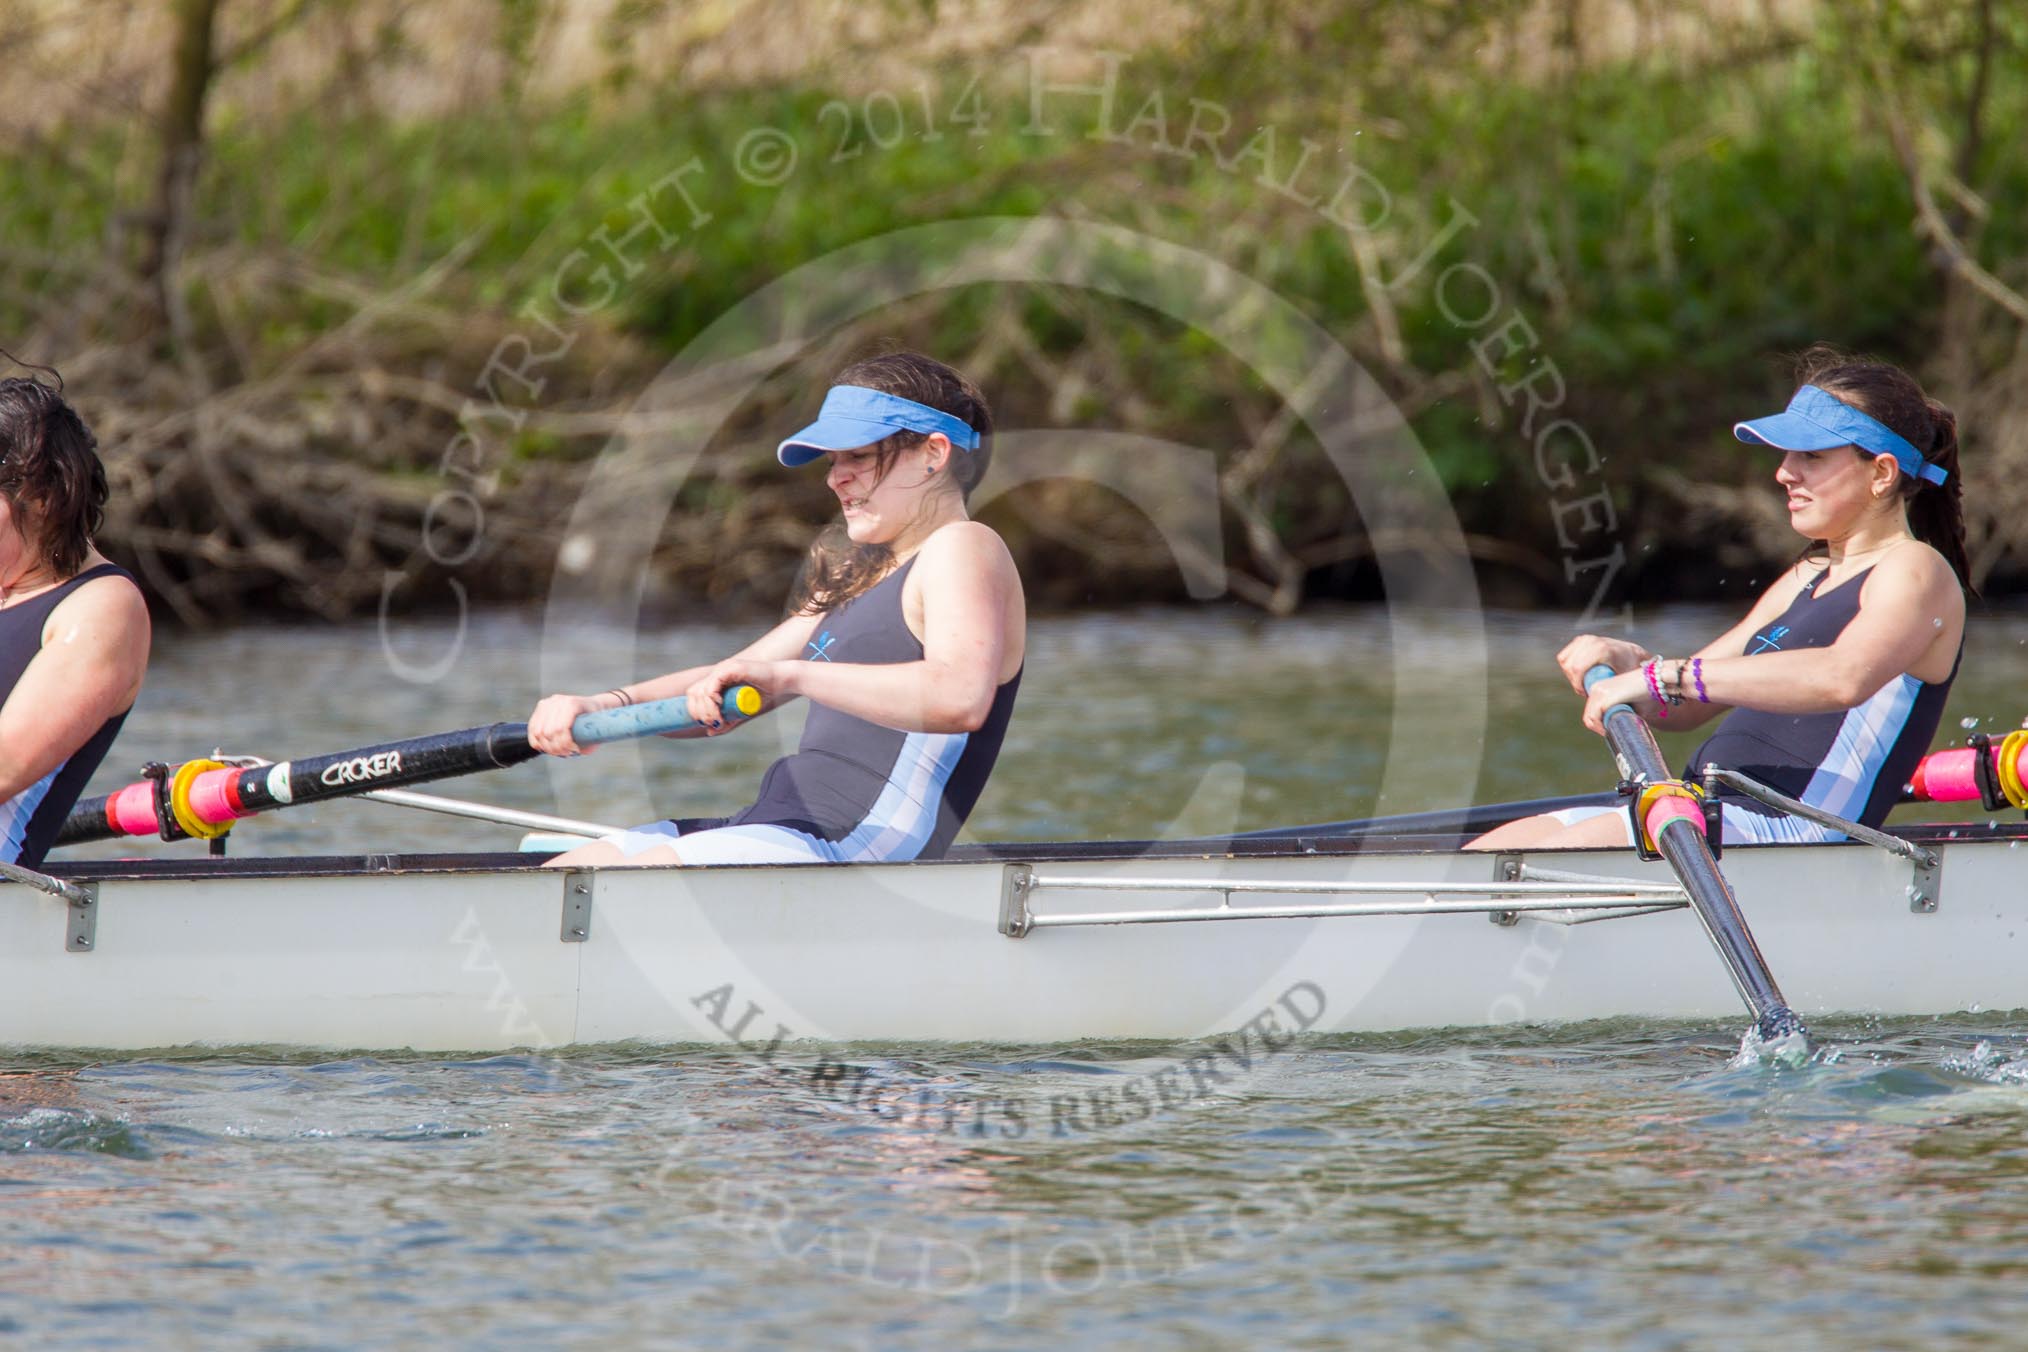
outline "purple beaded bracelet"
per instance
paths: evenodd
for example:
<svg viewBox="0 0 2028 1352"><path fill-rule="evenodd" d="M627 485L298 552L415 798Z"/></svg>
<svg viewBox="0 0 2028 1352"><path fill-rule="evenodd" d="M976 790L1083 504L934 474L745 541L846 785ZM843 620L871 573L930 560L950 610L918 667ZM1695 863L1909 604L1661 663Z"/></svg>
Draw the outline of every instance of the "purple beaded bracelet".
<svg viewBox="0 0 2028 1352"><path fill-rule="evenodd" d="M1701 703L1706 703L1710 702L1701 673L1701 657L1691 659L1691 672L1697 700Z"/></svg>

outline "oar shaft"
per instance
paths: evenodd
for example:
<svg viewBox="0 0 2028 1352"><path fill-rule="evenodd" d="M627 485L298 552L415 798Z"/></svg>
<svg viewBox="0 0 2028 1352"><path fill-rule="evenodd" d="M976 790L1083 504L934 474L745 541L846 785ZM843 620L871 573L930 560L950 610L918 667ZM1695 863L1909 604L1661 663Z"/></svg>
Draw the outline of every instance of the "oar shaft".
<svg viewBox="0 0 2028 1352"><path fill-rule="evenodd" d="M1683 885L1701 925L1722 958L1744 1002L1763 1029L1800 1025L1781 993L1705 840L1701 816L1670 805L1673 800L1661 799L1649 815L1655 843ZM1662 783L1673 778L1651 730L1629 704L1611 705L1603 719L1607 738L1627 779L1646 784ZM1586 672L1586 689L1615 673L1601 664Z"/></svg>
<svg viewBox="0 0 2028 1352"><path fill-rule="evenodd" d="M180 788L186 816L177 819L178 828L189 832L193 822L214 827L275 807L317 802L383 788L411 785L522 763L538 754L527 742L525 724L500 723L256 767L224 767L201 771ZM79 801L60 829L55 844L60 846L123 836L158 835L162 830L160 806L165 793L151 780L142 780L103 797Z"/></svg>
<svg viewBox="0 0 2028 1352"><path fill-rule="evenodd" d="M262 811L424 783L522 763L540 754L528 743L525 723L499 723L256 767L224 767L197 772L168 792L177 829L194 835ZM77 804L59 832L56 845L161 833L164 790L149 779ZM685 699L675 698L578 716L572 727L573 738L584 746L694 727ZM750 685L726 689L721 706L727 719L737 721L761 711L761 698Z"/></svg>
<svg viewBox="0 0 2028 1352"><path fill-rule="evenodd" d="M230 807L238 817L274 807L343 797L373 789L398 787L516 765L539 754L528 744L525 723L501 723L276 764L201 776L196 783L210 791L203 799L194 785L191 800L207 820L218 820L209 809L215 806Z"/></svg>

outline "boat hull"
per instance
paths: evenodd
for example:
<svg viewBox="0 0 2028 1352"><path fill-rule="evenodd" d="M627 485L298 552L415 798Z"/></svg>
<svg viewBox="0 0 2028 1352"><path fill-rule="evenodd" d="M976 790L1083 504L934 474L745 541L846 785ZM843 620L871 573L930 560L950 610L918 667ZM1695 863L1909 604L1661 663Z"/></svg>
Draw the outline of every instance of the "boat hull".
<svg viewBox="0 0 2028 1352"><path fill-rule="evenodd" d="M96 891L91 913L13 885L0 890L0 1044L126 1050L195 1044L471 1052L619 1042L735 1044L754 1052L815 1041L1050 1043L1089 1038L1191 1039L1250 1027L1264 1043L1294 1032L1377 1031L1636 1017L1738 1023L1743 1006L1691 911L1581 911L1432 913L1414 886L1491 881L1500 862L1486 854L1297 841L1264 853L1163 849L967 858L933 864L555 872L496 857L79 866L65 872ZM1911 863L1860 845L1734 849L1723 862L1769 965L1798 1013L1906 1015L2028 1007L2028 908L2020 899L2017 836L1940 843L1944 882L1933 911L1911 908ZM1249 895L1244 883L1371 883L1402 883L1401 913L1272 920L1231 915L1290 898ZM1220 912L1227 918L1006 931L1011 886L1023 874L1043 884L1053 875L1175 884L1131 893L1040 887L1025 902L1038 921L1102 912ZM1651 884L1670 882L1666 868L1615 850L1536 853L1526 863Z"/></svg>

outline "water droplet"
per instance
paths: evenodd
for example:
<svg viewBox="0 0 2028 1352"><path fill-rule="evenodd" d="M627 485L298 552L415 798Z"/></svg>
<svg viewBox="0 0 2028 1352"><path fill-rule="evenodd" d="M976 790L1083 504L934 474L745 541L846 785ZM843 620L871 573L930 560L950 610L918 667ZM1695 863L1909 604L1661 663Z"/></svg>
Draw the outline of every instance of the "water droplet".
<svg viewBox="0 0 2028 1352"><path fill-rule="evenodd" d="M1975 729L1979 724L1980 720L1975 717L1966 717L1961 719L1959 724L1961 728L1968 730Z"/></svg>

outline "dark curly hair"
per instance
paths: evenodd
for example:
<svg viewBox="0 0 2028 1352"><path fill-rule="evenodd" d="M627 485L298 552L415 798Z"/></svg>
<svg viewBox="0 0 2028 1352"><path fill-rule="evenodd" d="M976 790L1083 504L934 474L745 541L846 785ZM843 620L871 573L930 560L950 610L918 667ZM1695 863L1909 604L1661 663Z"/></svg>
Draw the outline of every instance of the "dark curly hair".
<svg viewBox="0 0 2028 1352"><path fill-rule="evenodd" d="M62 397L61 384L54 386L29 378L0 378L0 493L14 513L18 530L60 579L74 576L82 567L102 522L108 487L95 436Z"/></svg>

